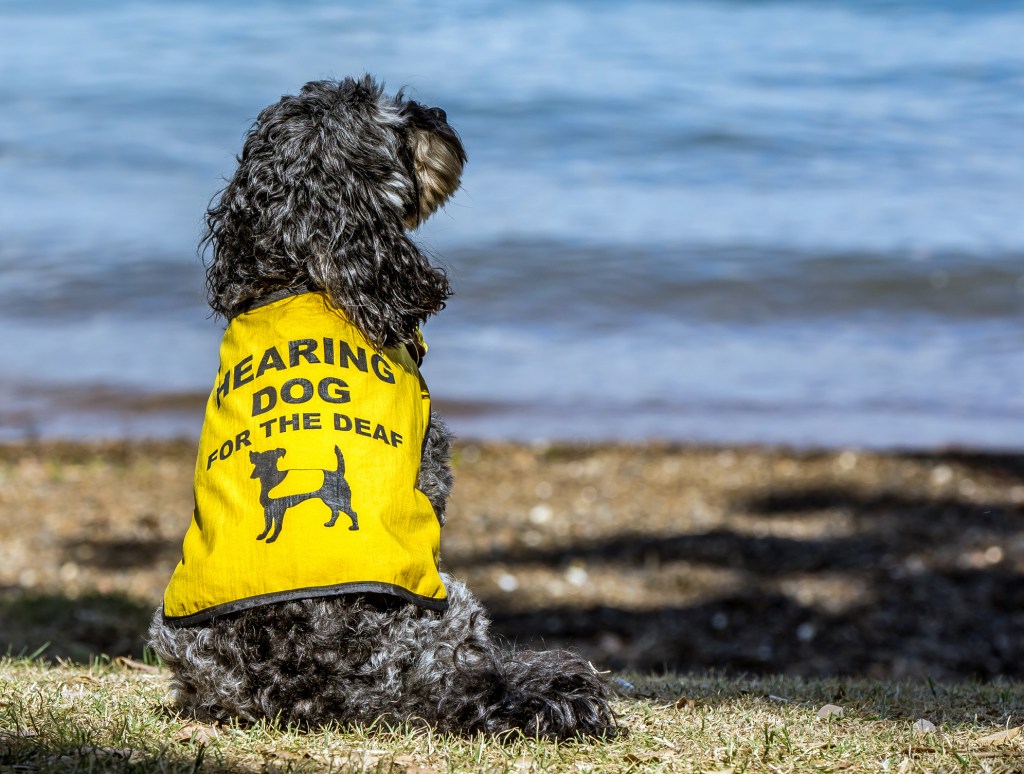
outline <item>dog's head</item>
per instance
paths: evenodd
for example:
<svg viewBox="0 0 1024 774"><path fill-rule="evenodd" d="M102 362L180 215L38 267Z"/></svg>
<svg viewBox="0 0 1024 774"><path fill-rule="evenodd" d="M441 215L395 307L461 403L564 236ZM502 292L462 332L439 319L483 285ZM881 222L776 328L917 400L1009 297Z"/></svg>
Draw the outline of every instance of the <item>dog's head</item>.
<svg viewBox="0 0 1024 774"><path fill-rule="evenodd" d="M287 96L262 111L246 137L235 174L209 208L203 248L208 248L207 285L213 311L230 318L264 296L279 290L309 288L324 291L373 342L383 347L414 339L417 326L442 308L450 290L444 271L432 266L406 234L442 206L458 187L466 154L444 111L405 99L402 93L389 97L369 75L358 80L308 82L297 95Z"/></svg>
<svg viewBox="0 0 1024 774"><path fill-rule="evenodd" d="M250 478L257 479L265 477L269 474L279 472L278 467L279 460L286 455L286 450L282 448L262 452L252 451L249 452L250 462L255 466Z"/></svg>

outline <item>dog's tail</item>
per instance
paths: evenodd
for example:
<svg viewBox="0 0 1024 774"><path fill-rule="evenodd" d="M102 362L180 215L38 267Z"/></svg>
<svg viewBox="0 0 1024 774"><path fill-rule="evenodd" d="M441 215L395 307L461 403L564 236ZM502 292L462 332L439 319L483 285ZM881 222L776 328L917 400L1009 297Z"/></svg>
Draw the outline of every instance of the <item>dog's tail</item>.
<svg viewBox="0 0 1024 774"><path fill-rule="evenodd" d="M336 444L335 448L335 452L337 460L336 472L340 474L344 475L345 471L345 462L343 454L340 448Z"/></svg>

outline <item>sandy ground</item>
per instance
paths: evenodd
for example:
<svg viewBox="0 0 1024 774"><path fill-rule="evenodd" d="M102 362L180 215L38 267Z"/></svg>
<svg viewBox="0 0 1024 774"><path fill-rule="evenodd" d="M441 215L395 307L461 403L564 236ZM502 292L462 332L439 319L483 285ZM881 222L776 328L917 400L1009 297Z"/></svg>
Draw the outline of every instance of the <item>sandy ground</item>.
<svg viewBox="0 0 1024 774"><path fill-rule="evenodd" d="M937 679L1024 677L1024 456L957 453L933 454L807 453L755 448L698 448L667 445L524 445L461 443L455 458L457 484L443 538L444 567L470 583L492 612L497 631L523 645L572 645L602 668L685 671L712 668L730 672L883 677L927 676ZM0 446L0 642L16 653L30 653L49 641L45 654L83 660L100 651L111 656L141 652L141 633L176 561L191 512L192 443L107 443Z"/></svg>

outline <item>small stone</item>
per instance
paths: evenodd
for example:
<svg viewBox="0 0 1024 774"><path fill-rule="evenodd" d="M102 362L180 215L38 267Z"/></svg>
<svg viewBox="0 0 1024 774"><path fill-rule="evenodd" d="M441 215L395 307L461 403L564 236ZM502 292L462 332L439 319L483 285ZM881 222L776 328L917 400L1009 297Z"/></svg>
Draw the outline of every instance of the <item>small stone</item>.
<svg viewBox="0 0 1024 774"><path fill-rule="evenodd" d="M984 551L984 558L987 564L996 564L1002 561L1004 557L1003 549L999 546L991 546Z"/></svg>
<svg viewBox="0 0 1024 774"><path fill-rule="evenodd" d="M65 583L70 583L77 579L79 575L79 566L73 562L66 562L60 566L58 574L61 581Z"/></svg>
<svg viewBox="0 0 1024 774"><path fill-rule="evenodd" d="M516 591L519 587L519 583L516 577L509 573L505 572L499 574L496 579L496 583L499 589L504 592L509 593Z"/></svg>
<svg viewBox="0 0 1024 774"><path fill-rule="evenodd" d="M201 745L207 745L215 738L219 736L219 732L216 727L198 723L194 723L181 727L172 737L177 741L183 743L193 743Z"/></svg>
<svg viewBox="0 0 1024 774"><path fill-rule="evenodd" d="M677 699L675 705L678 710L688 710L692 712L696 709L696 702L692 697L682 696Z"/></svg>
<svg viewBox="0 0 1024 774"><path fill-rule="evenodd" d="M850 472L856 467L858 460L858 455L851 451L843 451L838 457L835 464L837 469L841 472Z"/></svg>
<svg viewBox="0 0 1024 774"><path fill-rule="evenodd" d="M553 511L551 507L545 504L539 504L530 509L529 516L529 520L534 524L539 525L544 524L550 521L553 515Z"/></svg>
<svg viewBox="0 0 1024 774"><path fill-rule="evenodd" d="M822 719L836 719L844 717L844 711L842 707L832 704L826 704L819 709L817 713L817 718Z"/></svg>
<svg viewBox="0 0 1024 774"><path fill-rule="evenodd" d="M567 570L565 574L566 581L571 585L578 587L585 585L589 577L589 575L585 567L579 564L572 564Z"/></svg>
<svg viewBox="0 0 1024 774"><path fill-rule="evenodd" d="M797 627L796 633L797 639L801 642L809 642L814 639L816 632L816 628L814 624L809 622L806 622Z"/></svg>
<svg viewBox="0 0 1024 774"><path fill-rule="evenodd" d="M637 690L633 684L626 680L620 677L614 677L611 681L614 690L625 695L632 696L636 694Z"/></svg>
<svg viewBox="0 0 1024 774"><path fill-rule="evenodd" d="M936 732L936 726L928 720L922 718L914 722L913 729L916 734L922 735L934 733Z"/></svg>

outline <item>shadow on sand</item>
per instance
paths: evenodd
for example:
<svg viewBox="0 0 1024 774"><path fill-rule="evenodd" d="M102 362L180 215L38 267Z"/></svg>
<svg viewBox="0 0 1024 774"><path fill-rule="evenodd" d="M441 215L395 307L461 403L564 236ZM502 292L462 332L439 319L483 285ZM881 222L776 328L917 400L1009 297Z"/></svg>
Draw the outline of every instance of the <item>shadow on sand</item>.
<svg viewBox="0 0 1024 774"><path fill-rule="evenodd" d="M579 562L617 572L643 573L653 588L665 582L661 573L668 567L697 566L734 569L744 582L707 594L693 604L621 607L546 603L526 612L508 605L508 595L482 595L498 633L522 646L573 646L603 668L688 671L715 668L729 672L774 673L811 676L854 675L882 678L926 675L936 679L1024 677L1024 508L1008 497L997 503L947 495L933 498L875 486L870 493L839 485L796 488L770 484L728 503L727 508L761 521L828 518L829 513L841 514L848 527L840 536L802 539L752 534L718 526L703 531L680 526L678 534L653 536L636 530L564 548L517 546L454 557L453 568L544 567L559 571ZM45 654L83 661L96 654L139 656L153 603L118 595L91 594L73 598L0 588L0 639L14 653L30 653L49 641ZM171 569L180 549L179 541L78 539L64 543L68 558L118 573L164 562ZM929 455L931 463L958 464L1016 490L1024 481L1024 456L971 454ZM801 596L802 584L820 583L825 578L846 602L824 605L820 596Z"/></svg>
<svg viewBox="0 0 1024 774"><path fill-rule="evenodd" d="M710 594L697 604L649 609L551 607L527 612L510 608L502 595L487 600L497 631L524 646L572 646L604 667L683 671L717 668L729 672L778 673L809 676L856 675L880 678L926 676L938 679L1024 677L1024 508L944 497L932 499L885 491L867 496L842 486L775 491L732 503L730 507L765 521L840 512L855 526L845 537L799 539L745 534L721 528L666 537L626 532L610 540L556 550L519 548L463 558L462 564L497 563L515 573L516 567L541 566L562 570L579 561L589 567L649 572L649 584L658 584L660 570L675 563L739 570L745 580L741 589ZM1024 456L950 454L947 459L1014 484L1024 478ZM827 576L851 600L845 605L821 605L819 599L801 600L800 585Z"/></svg>

